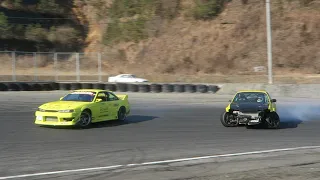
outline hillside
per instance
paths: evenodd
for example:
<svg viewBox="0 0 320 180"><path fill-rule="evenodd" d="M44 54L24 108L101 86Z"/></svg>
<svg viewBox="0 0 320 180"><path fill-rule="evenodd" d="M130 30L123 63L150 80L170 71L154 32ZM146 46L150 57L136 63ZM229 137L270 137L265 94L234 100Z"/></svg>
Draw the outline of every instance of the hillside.
<svg viewBox="0 0 320 180"><path fill-rule="evenodd" d="M2 6L6 10L4 15L30 17L59 17L57 21L50 21L49 26L42 28L46 30L33 32L31 28L24 30L24 36L11 30L1 33L1 41L10 41L12 47L19 46L20 49L27 51L29 47L45 44L45 48L38 51L69 51L102 52L103 70L104 74L133 73L155 80L164 81L171 79L175 81L197 76L206 78L200 81L212 81L213 76L236 75L265 74L266 72L254 72L254 67L261 66L267 67L265 12L265 2L260 0L173 0L139 0L135 1L119 0L76 0L72 1L56 1L57 6L65 8L57 8L59 12L52 12L53 7L40 13L38 8L31 13L31 9L21 5L19 10ZM278 75L291 75L303 73L310 74L320 74L320 0L278 0L271 3L272 16L273 54L274 72ZM86 60L88 66L85 70L96 72L96 66L89 63L98 61L91 53ZM15 19L7 19L8 24L31 24L29 20L23 19L19 22ZM63 17L70 21L62 21ZM47 4L40 7L49 7ZM1 17L0 23L4 22ZM74 31L79 32L76 36Z"/></svg>

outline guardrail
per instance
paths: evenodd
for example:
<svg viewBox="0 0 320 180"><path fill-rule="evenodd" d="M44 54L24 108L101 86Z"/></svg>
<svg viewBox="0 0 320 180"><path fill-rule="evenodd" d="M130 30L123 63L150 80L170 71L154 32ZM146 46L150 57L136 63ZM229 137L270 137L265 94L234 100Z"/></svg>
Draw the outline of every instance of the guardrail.
<svg viewBox="0 0 320 180"><path fill-rule="evenodd" d="M139 84L135 83L73 83L51 82L0 82L0 91L42 91L65 90L88 89L101 89L108 90L116 92L131 92L154 93L216 93L220 89L218 85L194 84L185 84L177 83L179 84L163 83L143 83Z"/></svg>

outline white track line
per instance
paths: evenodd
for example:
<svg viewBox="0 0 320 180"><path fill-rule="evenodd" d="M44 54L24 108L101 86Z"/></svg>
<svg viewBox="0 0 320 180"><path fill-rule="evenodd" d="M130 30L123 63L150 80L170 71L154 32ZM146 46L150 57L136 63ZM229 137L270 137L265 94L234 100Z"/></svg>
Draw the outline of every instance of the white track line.
<svg viewBox="0 0 320 180"><path fill-rule="evenodd" d="M18 178L41 176L68 173L84 171L106 170L111 169L115 169L123 167L141 166L146 165L151 165L167 163L179 162L196 160L213 158L224 157L242 156L246 155L261 154L275 152L292 151L306 149L313 149L320 148L320 146L305 146L301 147L289 148L279 149L265 150L259 151L245 152L239 153L225 154L219 155L205 156L189 158L178 159L168 160L149 162L134 164L118 165L99 167L87 168L79 169L75 169L56 171L37 173L27 174L8 176L0 177L0 180Z"/></svg>

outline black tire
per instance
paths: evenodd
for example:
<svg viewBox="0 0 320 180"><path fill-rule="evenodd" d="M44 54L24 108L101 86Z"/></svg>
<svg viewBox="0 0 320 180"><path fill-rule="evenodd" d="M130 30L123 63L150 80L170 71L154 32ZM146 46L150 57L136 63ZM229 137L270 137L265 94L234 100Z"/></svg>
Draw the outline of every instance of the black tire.
<svg viewBox="0 0 320 180"><path fill-rule="evenodd" d="M202 93L207 93L208 91L208 87L205 85L197 85L196 88L197 88L197 92Z"/></svg>
<svg viewBox="0 0 320 180"><path fill-rule="evenodd" d="M80 83L71 83L70 86L70 90L77 90L82 88Z"/></svg>
<svg viewBox="0 0 320 180"><path fill-rule="evenodd" d="M158 93L160 93L162 90L162 86L159 84L151 84L150 86L151 92Z"/></svg>
<svg viewBox="0 0 320 180"><path fill-rule="evenodd" d="M209 91L213 93L215 93L219 91L219 87L216 85L209 85L208 87L208 91Z"/></svg>
<svg viewBox="0 0 320 180"><path fill-rule="evenodd" d="M59 90L71 90L71 85L68 83L60 83L59 86Z"/></svg>
<svg viewBox="0 0 320 180"><path fill-rule="evenodd" d="M41 84L42 88L42 91L50 91L54 89L49 85L51 84L45 83L43 84Z"/></svg>
<svg viewBox="0 0 320 180"><path fill-rule="evenodd" d="M78 123L77 126L80 128L88 128L91 124L92 120L92 116L90 112L87 110L83 110L85 111L81 112L80 119ZM81 118L82 118L84 119L81 120ZM89 119L86 119L87 118Z"/></svg>
<svg viewBox="0 0 320 180"><path fill-rule="evenodd" d="M162 87L162 92L166 93L170 93L174 91L174 86L171 84L163 84Z"/></svg>
<svg viewBox="0 0 320 180"><path fill-rule="evenodd" d="M2 83L0 83L0 91L8 91L8 88L6 84Z"/></svg>
<svg viewBox="0 0 320 180"><path fill-rule="evenodd" d="M117 91L117 86L114 84L105 84L105 90L113 91Z"/></svg>
<svg viewBox="0 0 320 180"><path fill-rule="evenodd" d="M196 86L192 84L186 84L185 87L185 92L191 93L195 93L196 91Z"/></svg>
<svg viewBox="0 0 320 180"><path fill-rule="evenodd" d="M127 92L128 88L127 84L125 83L118 83L116 84L117 90L117 91L122 92Z"/></svg>
<svg viewBox="0 0 320 180"><path fill-rule="evenodd" d="M82 83L81 85L82 89L92 89L93 88L93 84L91 83Z"/></svg>
<svg viewBox="0 0 320 180"><path fill-rule="evenodd" d="M11 91L20 91L21 90L19 86L15 83L9 83L8 86L8 90Z"/></svg>
<svg viewBox="0 0 320 180"><path fill-rule="evenodd" d="M93 84L93 88L95 89L99 89L104 90L105 89L105 85L100 83L96 83L98 84Z"/></svg>
<svg viewBox="0 0 320 180"><path fill-rule="evenodd" d="M179 93L184 93L185 91L185 85L183 84L175 84L174 87L174 92Z"/></svg>
<svg viewBox="0 0 320 180"><path fill-rule="evenodd" d="M128 91L131 92L138 92L139 90L138 85L136 84L128 84Z"/></svg>
<svg viewBox="0 0 320 180"><path fill-rule="evenodd" d="M30 91L31 89L29 84L25 83L18 83L18 85L21 91Z"/></svg>
<svg viewBox="0 0 320 180"><path fill-rule="evenodd" d="M118 111L118 115L117 120L120 121L125 121L126 117L126 108L122 106L122 108L121 106L119 110Z"/></svg>
<svg viewBox="0 0 320 180"><path fill-rule="evenodd" d="M40 84L36 83L32 84L30 84L31 90L34 91L42 91L42 86Z"/></svg>
<svg viewBox="0 0 320 180"><path fill-rule="evenodd" d="M264 122L265 127L269 129L279 129L280 127L280 120L279 115L275 112L272 112L268 113L268 114L265 121ZM271 123L268 123L269 122Z"/></svg>
<svg viewBox="0 0 320 180"><path fill-rule="evenodd" d="M223 112L221 115L220 120L223 126L228 127L234 127L238 126L238 123L234 124L231 124L226 122L227 116L232 115L228 112Z"/></svg>
<svg viewBox="0 0 320 180"><path fill-rule="evenodd" d="M150 85L146 84L140 84L138 85L139 91L140 92L145 93L150 92L150 88L151 90Z"/></svg>

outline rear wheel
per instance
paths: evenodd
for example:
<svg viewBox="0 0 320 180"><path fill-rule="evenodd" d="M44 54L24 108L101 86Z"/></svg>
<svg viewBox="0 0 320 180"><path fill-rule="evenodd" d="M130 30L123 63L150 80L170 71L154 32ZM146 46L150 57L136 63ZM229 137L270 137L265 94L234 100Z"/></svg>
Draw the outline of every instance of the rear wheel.
<svg viewBox="0 0 320 180"><path fill-rule="evenodd" d="M126 118L126 108L122 106L119 110L118 113L118 119L116 120L120 121L124 121Z"/></svg>
<svg viewBox="0 0 320 180"><path fill-rule="evenodd" d="M231 113L227 112L226 112L222 113L222 114L220 118L220 120L223 125L223 126L228 127L233 127L238 126L238 121L234 119L234 117Z"/></svg>

